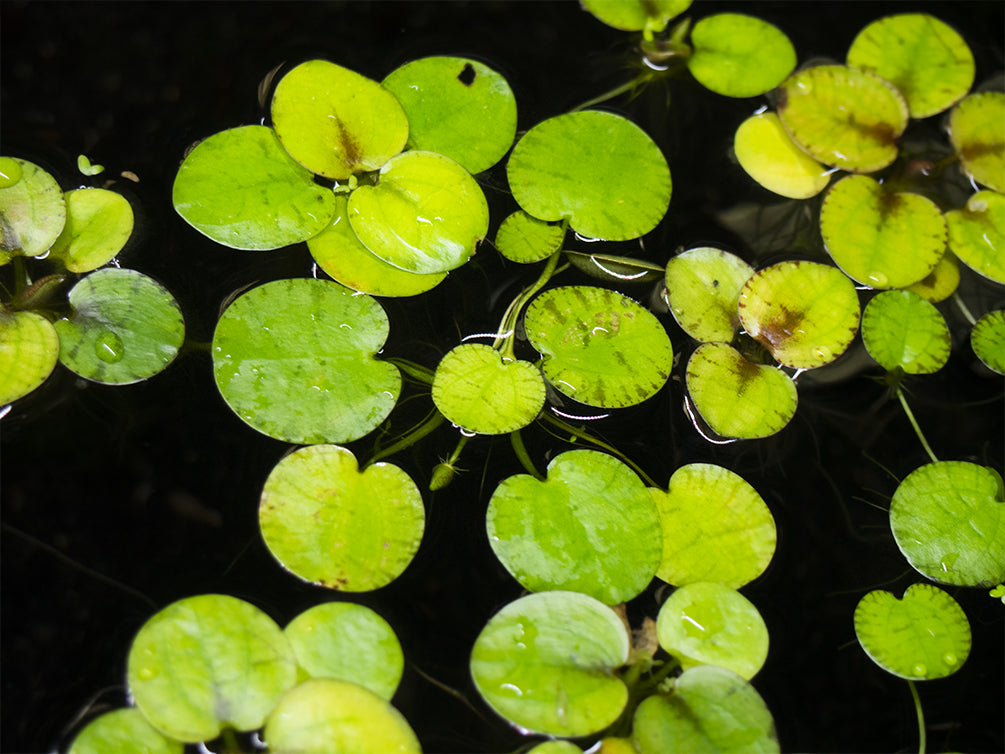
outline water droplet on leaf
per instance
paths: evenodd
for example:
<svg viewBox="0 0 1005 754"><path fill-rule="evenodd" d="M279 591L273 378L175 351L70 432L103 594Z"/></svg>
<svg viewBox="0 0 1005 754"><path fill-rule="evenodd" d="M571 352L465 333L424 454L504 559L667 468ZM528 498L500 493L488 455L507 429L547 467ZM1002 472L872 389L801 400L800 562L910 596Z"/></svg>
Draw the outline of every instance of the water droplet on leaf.
<svg viewBox="0 0 1005 754"><path fill-rule="evenodd" d="M110 364L119 362L123 358L124 352L124 345L120 337L115 333L111 331L105 331L99 335L95 342L94 347L95 353L100 360Z"/></svg>

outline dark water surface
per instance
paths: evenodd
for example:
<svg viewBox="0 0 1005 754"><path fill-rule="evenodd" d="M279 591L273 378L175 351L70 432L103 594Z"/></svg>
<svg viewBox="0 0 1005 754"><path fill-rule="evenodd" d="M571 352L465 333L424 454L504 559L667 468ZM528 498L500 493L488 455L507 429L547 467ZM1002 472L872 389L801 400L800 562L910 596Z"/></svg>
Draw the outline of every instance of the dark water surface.
<svg viewBox="0 0 1005 754"><path fill-rule="evenodd" d="M2 152L40 162L69 189L78 183L75 156L84 152L113 176L130 169L141 183L120 182L140 216L138 239L120 260L158 279L179 299L192 341L209 341L222 300L245 284L310 273L311 259L304 245L269 253L236 252L211 243L176 218L170 204L170 184L186 146L221 129L260 121L257 84L279 62L324 57L378 80L407 60L436 53L476 57L505 74L517 96L522 130L613 87L627 79L628 35L604 26L570 2L358 3L7 3L2 6ZM287 575L267 553L257 533L257 499L268 472L289 447L245 427L218 397L207 354L193 352L147 383L117 388L82 383L60 366L45 387L17 405L0 423L2 439L2 751L35 753L60 744L78 713L121 705L128 643L153 611L187 595L228 592L256 604L283 625L301 610L333 596ZM772 509L779 528L778 553L766 574L743 590L764 615L772 639L768 663L753 682L774 714L784 751L904 751L917 747L915 715L906 684L878 670L857 645L851 619L857 600L872 587L901 591L920 578L896 550L883 509L897 484L882 467L900 479L927 459L897 404L883 401L883 388L860 374L830 385L801 385L799 413L788 428L771 440L722 446L706 443L685 419L680 382L595 428L664 485L675 467L695 460L723 464L751 481ZM466 660L475 637L490 616L522 591L494 559L484 533L484 509L497 481L519 470L506 438L470 442L459 465L469 470L444 492L427 495L428 529L417 559L400 579L378 592L350 597L379 611L400 634L408 668L395 701L429 752L512 752L524 741L480 702L469 679ZM669 110L660 90L609 106L634 118L662 147L673 172L674 194L666 221L645 240L647 257L663 265L677 246L717 241L752 259L749 248L715 221L715 212L741 201L770 201L728 157L732 131L762 100L726 101L682 80L673 90ZM928 720L930 750L1003 751L1003 608L984 591L948 588L968 613L975 634L971 659L955 677L918 685ZM857 29L887 11L928 10L957 27L975 49L978 82L1002 71L1002 3L695 3L693 17L733 8L762 16L791 35L801 62L820 55L842 59ZM503 265L488 248L438 289L415 300L382 300L392 323L386 352L432 366L463 334L494 330L505 304L537 273ZM939 457L1003 465L1002 381L977 368L961 327L949 363L939 374L910 382L912 405ZM454 449L457 433L445 427L417 449L394 457L424 488L436 459ZM567 446L536 428L523 433L539 468ZM495 226L510 206L499 169L484 177ZM980 311L1003 305L1003 290L964 276ZM656 615L663 594L656 584L632 603L633 619ZM430 407L421 396L392 416L398 432ZM667 315L662 315L678 353L691 345ZM469 706L423 678L418 670L466 696ZM350 444L360 458L372 452L373 437ZM645 303L650 289L625 289Z"/></svg>

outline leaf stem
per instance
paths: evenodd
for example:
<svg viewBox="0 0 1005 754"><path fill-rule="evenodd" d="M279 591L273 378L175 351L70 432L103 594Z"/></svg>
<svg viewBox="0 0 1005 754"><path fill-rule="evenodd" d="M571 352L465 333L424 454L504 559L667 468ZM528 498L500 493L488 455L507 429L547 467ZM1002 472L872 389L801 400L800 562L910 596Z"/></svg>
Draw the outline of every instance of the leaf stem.
<svg viewBox="0 0 1005 754"><path fill-rule="evenodd" d="M653 73L649 71L645 71L634 78L600 95L580 104L568 112L577 112L594 106L621 95L647 83L653 78Z"/></svg>
<svg viewBox="0 0 1005 754"><path fill-rule="evenodd" d="M526 470L533 476L540 481L544 481L545 477L537 471L525 447L520 430L516 430L510 433L511 444L518 459Z"/></svg>
<svg viewBox="0 0 1005 754"><path fill-rule="evenodd" d="M954 301L961 312L971 325L971 326L975 325L977 321L964 302L957 290L952 295Z"/></svg>
<svg viewBox="0 0 1005 754"><path fill-rule="evenodd" d="M549 413L543 413L541 420L549 423L559 430L571 434L575 438L590 443L607 451L616 456L634 470L648 486L653 487L659 486L648 474L632 460L617 449L609 444L592 435L584 429L575 427L561 419Z"/></svg>
<svg viewBox="0 0 1005 754"><path fill-rule="evenodd" d="M411 361L398 357L389 357L383 360L396 366L406 374L421 383L432 386L434 371L426 367Z"/></svg>
<svg viewBox="0 0 1005 754"><path fill-rule="evenodd" d="M428 435L446 421L445 417L435 408L420 425L407 432L392 444L376 452L364 468L369 466L381 459L391 455L412 445Z"/></svg>
<svg viewBox="0 0 1005 754"><path fill-rule="evenodd" d="M925 754L926 750L926 731L923 710L918 692L913 681L907 680L908 686L912 695L917 715L919 731L919 754Z"/></svg>
<svg viewBox="0 0 1005 754"><path fill-rule="evenodd" d="M938 459L935 455L927 441L907 402L902 390L899 386L896 392L899 400L916 434L928 455L931 459L933 463L937 463Z"/></svg>
<svg viewBox="0 0 1005 754"><path fill-rule="evenodd" d="M498 330L499 336L494 342L492 347L498 349L505 360L514 358L514 331L523 307L554 275L561 252L561 248L549 257L547 263L536 281L530 286L517 295L507 308L503 316ZM563 223L563 233L567 230L569 224L567 219Z"/></svg>

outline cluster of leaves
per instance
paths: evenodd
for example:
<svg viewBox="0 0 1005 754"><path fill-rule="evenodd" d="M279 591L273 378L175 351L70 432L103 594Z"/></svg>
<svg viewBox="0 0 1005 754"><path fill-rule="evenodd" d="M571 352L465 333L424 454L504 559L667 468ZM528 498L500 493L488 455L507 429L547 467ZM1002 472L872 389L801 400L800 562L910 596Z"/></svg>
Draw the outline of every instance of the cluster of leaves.
<svg viewBox="0 0 1005 754"><path fill-rule="evenodd" d="M101 187L81 187L64 192L54 177L38 165L20 158L0 157L0 219L3 231L0 266L11 265L12 283L0 302L0 405L6 405L33 391L46 381L58 362L85 379L104 384L127 384L146 379L163 370L177 355L185 336L184 322L176 300L159 283L134 270L122 268L114 260L133 234L134 212L123 194ZM82 174L93 177L104 170L81 155L77 163Z"/></svg>

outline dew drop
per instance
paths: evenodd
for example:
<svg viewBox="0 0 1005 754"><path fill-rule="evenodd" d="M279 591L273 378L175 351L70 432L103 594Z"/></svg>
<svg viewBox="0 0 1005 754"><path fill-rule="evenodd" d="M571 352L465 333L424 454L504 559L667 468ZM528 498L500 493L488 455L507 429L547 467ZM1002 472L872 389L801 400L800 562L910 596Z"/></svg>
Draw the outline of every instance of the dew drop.
<svg viewBox="0 0 1005 754"><path fill-rule="evenodd" d="M958 659L955 654L950 652L951 653L947 653L943 656L943 660L947 665L954 666L958 663Z"/></svg>
<svg viewBox="0 0 1005 754"><path fill-rule="evenodd" d="M0 157L0 188L6 188L14 185L19 182L22 176L22 167L15 159L7 157Z"/></svg>
<svg viewBox="0 0 1005 754"><path fill-rule="evenodd" d="M831 350L825 346L818 346L813 349L814 355L819 359L825 361L829 361L833 358L833 354Z"/></svg>
<svg viewBox="0 0 1005 754"><path fill-rule="evenodd" d="M868 274L867 278L870 285L875 288L882 288L887 286L888 280L887 276L881 272L874 272Z"/></svg>
<svg viewBox="0 0 1005 754"><path fill-rule="evenodd" d="M923 676L926 674L927 670L926 666L922 664L917 664L913 667L912 671L915 676Z"/></svg>
<svg viewBox="0 0 1005 754"><path fill-rule="evenodd" d="M115 333L111 331L104 331L99 335L94 344L94 350L97 357L102 361L110 364L119 362L123 358L124 352L124 345L120 337Z"/></svg>
<svg viewBox="0 0 1005 754"><path fill-rule="evenodd" d="M152 668L144 667L139 670L138 675L140 679L146 680L150 680L158 675L158 671Z"/></svg>

